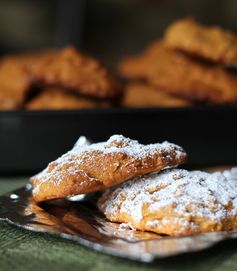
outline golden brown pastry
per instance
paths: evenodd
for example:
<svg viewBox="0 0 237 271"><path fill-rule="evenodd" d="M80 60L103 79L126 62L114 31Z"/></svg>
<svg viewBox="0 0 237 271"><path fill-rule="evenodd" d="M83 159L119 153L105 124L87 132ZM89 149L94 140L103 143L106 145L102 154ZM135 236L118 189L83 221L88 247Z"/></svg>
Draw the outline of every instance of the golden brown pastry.
<svg viewBox="0 0 237 271"><path fill-rule="evenodd" d="M129 79L142 79L147 81L152 85L174 95L190 99L196 101L202 101L216 103L229 103L237 101L237 76L219 67L198 62L179 52L166 47L164 43L159 41L152 44L145 52L140 55L126 59L120 63L119 68L121 75Z"/></svg>
<svg viewBox="0 0 237 271"><path fill-rule="evenodd" d="M51 86L71 89L79 93L99 98L115 98L121 94L121 89L120 85L114 77L96 60L90 57L83 55L73 47L67 47L39 60L33 67L32 72L34 79L47 86Z"/></svg>
<svg viewBox="0 0 237 271"><path fill-rule="evenodd" d="M178 169L165 170L159 173L155 173L131 180L114 189L106 191L100 199L98 203L98 207L105 215L107 219L113 222L127 223L132 228L144 231L151 231L160 234L165 234L173 236L177 236L190 235L214 231L230 230L237 229L237 168L233 168L232 170L223 172L209 173L197 171L189 171Z"/></svg>
<svg viewBox="0 0 237 271"><path fill-rule="evenodd" d="M148 107L183 107L191 105L190 101L186 99L173 96L162 90L158 88L152 86L145 83L137 82L136 82L128 84L125 88L124 95L122 102L122 105L126 107L133 107L137 108Z"/></svg>
<svg viewBox="0 0 237 271"><path fill-rule="evenodd" d="M24 103L27 98L28 94L33 86L38 83L34 82L31 74L31 70L38 59L53 54L53 51L45 50L45 51L34 53L15 55L3 57L0 61L0 110L7 110L18 109L22 108Z"/></svg>
<svg viewBox="0 0 237 271"><path fill-rule="evenodd" d="M22 106L23 102L25 99L27 93L31 86L32 81L30 76L25 67L25 62L20 59L16 57L12 56L13 57L7 57L0 60L0 110L9 110L16 109Z"/></svg>
<svg viewBox="0 0 237 271"><path fill-rule="evenodd" d="M190 18L186 18L175 22L167 29L165 36L165 42L172 48L179 49L183 51L206 59L217 63L219 62L228 65L233 66L231 65L237 66L237 37L234 33L224 30L217 26L211 27L205 26L201 24Z"/></svg>
<svg viewBox="0 0 237 271"><path fill-rule="evenodd" d="M50 163L46 169L30 179L33 185L33 198L38 202L52 199L63 198L70 196L96 191L119 184L130 179L150 172L159 171L168 167L174 167L184 162L186 158L186 154L182 148L176 145L166 142L159 144L141 145L138 141L123 137L122 135L115 135L105 142L83 146L76 146L70 151L55 161Z"/></svg>
<svg viewBox="0 0 237 271"><path fill-rule="evenodd" d="M31 100L26 104L25 108L29 110L49 110L70 109L80 109L95 108L99 106L99 103L96 102L88 98L83 97L76 95L71 94L73 93L68 93L60 89L54 88L47 88L42 90L40 94L39 94Z"/></svg>

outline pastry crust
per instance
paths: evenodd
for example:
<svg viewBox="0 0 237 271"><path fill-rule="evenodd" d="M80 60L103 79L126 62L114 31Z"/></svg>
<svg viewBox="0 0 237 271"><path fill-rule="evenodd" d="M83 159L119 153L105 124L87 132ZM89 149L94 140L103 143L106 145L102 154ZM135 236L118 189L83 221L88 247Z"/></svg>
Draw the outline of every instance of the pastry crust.
<svg viewBox="0 0 237 271"><path fill-rule="evenodd" d="M137 176L156 171L156 172L168 167L174 167L184 162L186 158L186 154L182 148L176 145L166 142L159 144L142 145L137 141L126 138L120 135L113 135L108 141L87 146L75 146L72 150L48 165L46 169L30 179L33 185L33 198L38 202L52 199L61 198L96 191L119 184Z"/></svg>
<svg viewBox="0 0 237 271"><path fill-rule="evenodd" d="M114 98L121 95L121 86L113 76L96 60L88 56L82 54L73 47L67 47L48 56L40 59L32 69L32 74L36 81L46 85L51 86L71 89L79 93L99 98Z"/></svg>
<svg viewBox="0 0 237 271"><path fill-rule="evenodd" d="M162 89L168 93L181 97L187 98L194 101L200 101L216 103L229 103L237 101L237 77L233 74L219 67L202 63L194 60L178 51L169 48L162 42L158 41L153 43L145 52L140 55L126 59L120 63L119 68L121 75L129 79L140 79L145 80L152 85Z"/></svg>
<svg viewBox="0 0 237 271"><path fill-rule="evenodd" d="M61 89L53 88L47 88L42 90L40 94L35 97L26 104L25 109L32 110L45 110L76 109L84 109L95 108L100 104L88 98L83 97L75 95L66 92Z"/></svg>
<svg viewBox="0 0 237 271"><path fill-rule="evenodd" d="M167 30L165 34L165 43L172 48L178 49L183 51L203 58L216 63L223 63L230 66L237 66L237 36L233 33L229 31L224 30L216 26L210 27L200 24L193 19L189 18L184 18L186 19L179 20L173 23Z"/></svg>
<svg viewBox="0 0 237 271"><path fill-rule="evenodd" d="M137 82L133 82L135 83L130 83L125 87L124 96L122 101L122 105L125 107L139 108L146 107L181 107L190 106L192 103L187 99L176 97L160 89L147 84L148 83Z"/></svg>
<svg viewBox="0 0 237 271"><path fill-rule="evenodd" d="M144 231L151 231L160 234L165 234L173 236L177 236L190 235L214 231L230 230L237 229L237 168L233 168L232 170L223 172L209 173L197 171L189 172L185 170L177 169L166 170L160 173L150 174L125 183L114 189L106 191L99 200L98 205L99 209L104 213L107 219L113 222L127 223L132 228Z"/></svg>

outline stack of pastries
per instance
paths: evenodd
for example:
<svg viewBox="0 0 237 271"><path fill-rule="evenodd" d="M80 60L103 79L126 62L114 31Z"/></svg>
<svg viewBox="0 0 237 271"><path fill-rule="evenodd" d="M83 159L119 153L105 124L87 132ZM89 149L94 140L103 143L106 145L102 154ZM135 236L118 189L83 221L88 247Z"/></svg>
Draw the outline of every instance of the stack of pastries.
<svg viewBox="0 0 237 271"><path fill-rule="evenodd" d="M31 178L34 200L39 203L50 200L64 198L96 191L103 191L97 203L99 209L109 221L127 224L133 230L149 231L172 236L181 236L216 231L237 229L237 168L222 172L209 173L200 171L190 171L175 168L185 162L187 156L183 148L174 144L167 142L145 145L121 135L114 135L105 142L81 145L77 144L68 152L56 160L50 163L46 169Z"/></svg>
<svg viewBox="0 0 237 271"><path fill-rule="evenodd" d="M27 109L35 110L40 109L63 109L86 108L95 108L108 106L115 102L121 95L121 86L117 79L98 61L81 53L73 47L67 47L60 50L47 50L37 53L9 56L4 57L0 61L0 110Z"/></svg>
<svg viewBox="0 0 237 271"><path fill-rule="evenodd" d="M175 22L168 27L163 38L154 42L138 55L126 58L119 63L118 68L120 75L128 80L129 84L127 85L123 101L124 106L131 107L158 106L185 106L199 103L222 104L228 104L237 102L237 75L233 68L237 68L237 36L230 32L217 27L211 27L202 25L190 18L186 18Z"/></svg>
<svg viewBox="0 0 237 271"><path fill-rule="evenodd" d="M58 109L103 108L113 105L125 107L184 107L199 104L228 104L237 102L237 76L234 70L237 66L237 38L235 34L217 27L204 26L192 19L186 18L175 22L168 27L163 38L154 42L140 54L121 60L118 66L118 71L121 81L115 78L107 69L96 60L83 54L71 46L60 50L46 50L38 53L9 56L0 59L0 110L26 109L31 110Z"/></svg>

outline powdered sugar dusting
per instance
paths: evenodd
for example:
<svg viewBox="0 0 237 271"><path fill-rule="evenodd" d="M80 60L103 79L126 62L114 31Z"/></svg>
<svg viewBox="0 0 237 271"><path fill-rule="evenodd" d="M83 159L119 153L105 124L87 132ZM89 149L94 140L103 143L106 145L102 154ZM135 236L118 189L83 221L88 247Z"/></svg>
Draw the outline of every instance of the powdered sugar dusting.
<svg viewBox="0 0 237 271"><path fill-rule="evenodd" d="M180 146L170 143L166 141L162 143L150 144L146 145L140 144L137 140L133 140L129 138L127 138L122 135L112 135L107 142L103 142L94 144L87 146L76 146L70 151L73 153L78 155L82 152L87 151L100 151L104 153L124 153L137 159L142 159L146 157L151 156L158 152L167 152L167 155L172 152L175 152L177 159L185 155L184 151Z"/></svg>
<svg viewBox="0 0 237 271"><path fill-rule="evenodd" d="M174 169L166 170L160 173L155 173L134 179L113 190L105 192L102 198L107 198L104 202L100 200L99 207L109 218L115 218L120 213L125 213L132 218L135 223L141 223L144 218L143 214L144 206L149 206L149 210L150 214L154 214L154 219L147 222L147 226L157 227L157 229L170 222L170 216L164 217L155 217L155 214L161 213L168 208L172 208L172 223L176 222L183 227L194 227L198 226L193 221L195 217L216 221L221 221L230 216L236 216L237 212L237 168L233 168L229 171L211 173L213 174L199 171L188 171L180 169Z"/></svg>
<svg viewBox="0 0 237 271"><path fill-rule="evenodd" d="M49 166L43 171L34 177L32 177L37 179L37 182L34 186L33 193L37 193L41 184L48 181L53 182L57 185L62 181L65 174L75 176L79 173L85 176L90 181L90 176L85 172L81 168L81 164L85 163L83 155L85 154L89 154L95 150L103 155L108 154L113 154L120 153L125 154L129 156L135 160L141 160L147 157L151 157L155 154L160 153L168 161L173 161L174 159L178 159L186 157L184 150L180 147L174 144L167 142L146 145L140 144L137 140L132 140L121 135L114 135L109 138L109 141L93 144L90 145L86 139L81 137L79 141L75 145L72 150L63 155L55 161L49 164ZM86 156L87 161L94 159L89 155Z"/></svg>

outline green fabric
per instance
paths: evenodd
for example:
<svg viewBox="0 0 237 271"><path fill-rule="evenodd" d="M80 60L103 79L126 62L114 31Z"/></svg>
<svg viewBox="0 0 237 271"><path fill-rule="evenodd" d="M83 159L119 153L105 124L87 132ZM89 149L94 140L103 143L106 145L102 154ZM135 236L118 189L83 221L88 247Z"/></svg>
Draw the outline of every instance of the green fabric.
<svg viewBox="0 0 237 271"><path fill-rule="evenodd" d="M78 270L100 271L139 270L181 270L179 271L190 270L196 271L205 270L211 271L232 270L237 270L237 240L228 241L208 250L198 253L169 258L164 260L158 260L152 264L142 264L120 259L94 252L75 243L45 234L31 232L17 228L4 222L0 222L0 271L11 270L34 271L38 270L45 271L43 270L58 271L65 270L69 271ZM4 193L22 185L25 180L3 179L0 182L0 194Z"/></svg>

